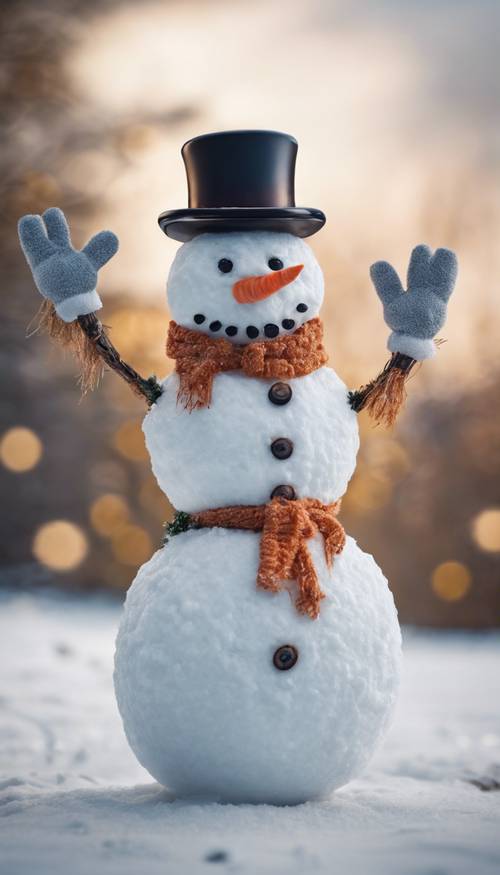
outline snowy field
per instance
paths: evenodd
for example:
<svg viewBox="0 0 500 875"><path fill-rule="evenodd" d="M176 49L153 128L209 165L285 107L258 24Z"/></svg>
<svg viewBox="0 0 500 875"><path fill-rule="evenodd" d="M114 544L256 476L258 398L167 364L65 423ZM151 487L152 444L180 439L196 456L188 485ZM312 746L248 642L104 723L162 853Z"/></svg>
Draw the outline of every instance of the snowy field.
<svg viewBox="0 0 500 875"><path fill-rule="evenodd" d="M21 594L0 599L0 875L30 875L172 873L230 872L235 873L337 873L352 875L480 875L500 872L500 773L499 635L406 633L403 689L393 728L366 774L324 802L285 808L222 805L174 800L139 767L127 746L115 705L111 679L113 643L120 607L104 599Z"/></svg>

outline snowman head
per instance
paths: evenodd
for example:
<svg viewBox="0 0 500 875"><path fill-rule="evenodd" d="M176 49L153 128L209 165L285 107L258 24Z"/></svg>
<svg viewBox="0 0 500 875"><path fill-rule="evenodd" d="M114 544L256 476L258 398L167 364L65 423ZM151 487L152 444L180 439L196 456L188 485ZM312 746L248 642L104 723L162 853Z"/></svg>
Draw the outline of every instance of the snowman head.
<svg viewBox="0 0 500 875"><path fill-rule="evenodd" d="M216 338L223 337L238 345L257 340L265 340L292 333L303 324L318 315L323 298L324 285L322 272L310 247L300 238L288 233L253 231L249 232L205 233L182 245L178 251L171 267L167 284L168 300L172 317L179 325L205 333Z"/></svg>

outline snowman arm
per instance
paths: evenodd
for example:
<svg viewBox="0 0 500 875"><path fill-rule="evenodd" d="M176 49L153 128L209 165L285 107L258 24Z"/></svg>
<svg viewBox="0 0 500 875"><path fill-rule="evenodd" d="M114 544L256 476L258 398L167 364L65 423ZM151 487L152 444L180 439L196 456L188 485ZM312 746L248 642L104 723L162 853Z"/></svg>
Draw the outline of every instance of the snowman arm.
<svg viewBox="0 0 500 875"><path fill-rule="evenodd" d="M96 289L99 271L114 255L118 248L118 238L110 231L100 231L80 250L75 249L71 241L70 230L64 213L58 208L50 208L41 215L26 215L21 218L18 225L20 243L38 290L44 299L40 311L38 328L45 330L51 337L72 348L80 362L82 392L97 385L105 364L124 378L136 393L146 398L149 405L154 403L162 391L154 376L145 380L129 365L122 360L95 314L102 304Z"/></svg>
<svg viewBox="0 0 500 875"><path fill-rule="evenodd" d="M149 407L155 403L162 393L162 389L155 376L151 376L145 380L135 369L123 360L108 336L102 324L95 313L79 316L77 321L79 328L86 340L86 346L93 362L101 362L101 368L106 365L129 384L134 393L146 399ZM85 382L82 378L82 388L85 388ZM88 388L93 387L90 381ZM81 362L85 369L85 361Z"/></svg>
<svg viewBox="0 0 500 875"><path fill-rule="evenodd" d="M136 394L146 399L148 406L154 404L162 393L162 388L154 376L145 379L127 363L123 360L94 312L78 316L74 321L67 323L58 314L52 301L45 300L39 312L38 324L34 331L44 331L55 341L72 350L76 357L80 366L80 385L83 394L97 386L106 366L121 376L130 386Z"/></svg>
<svg viewBox="0 0 500 875"><path fill-rule="evenodd" d="M384 368L376 378L356 392L349 393L350 406L357 412L365 408L378 423L393 424L406 398L405 384L414 365L434 356L436 352L436 335L442 328L446 319L447 303L454 289L458 268L456 255L448 249L440 248L433 253L427 245L421 244L413 249L407 273L407 290L405 290L395 269L387 262L381 261L371 265L370 274L376 291L382 303L385 322L391 330L387 345L392 355Z"/></svg>
<svg viewBox="0 0 500 875"><path fill-rule="evenodd" d="M403 405L406 395L405 385L411 371L417 363L416 359L399 352L394 352L377 377L359 389L348 393L348 402L352 410L358 413L365 409L377 424L393 425Z"/></svg>

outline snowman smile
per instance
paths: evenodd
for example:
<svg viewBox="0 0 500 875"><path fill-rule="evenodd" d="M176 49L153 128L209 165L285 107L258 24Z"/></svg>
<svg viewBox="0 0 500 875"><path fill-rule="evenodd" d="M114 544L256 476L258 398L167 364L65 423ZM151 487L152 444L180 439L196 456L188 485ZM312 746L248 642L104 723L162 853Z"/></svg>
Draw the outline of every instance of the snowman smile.
<svg viewBox="0 0 500 875"><path fill-rule="evenodd" d="M238 325L231 324L224 327L223 323L219 320L214 320L209 323L209 328L210 332L215 333L220 332L223 328L228 337L236 337L240 332L240 328L250 340L256 340L261 334L267 338L274 338L278 336L281 330L290 331L300 326L295 319L289 318L284 318L279 325L275 323L270 322L260 327L252 324L242 327ZM196 325L201 325L206 321L206 317L203 313L198 313L193 316L193 320ZM300 303L296 306L296 310L300 315L308 311L308 305L304 303Z"/></svg>

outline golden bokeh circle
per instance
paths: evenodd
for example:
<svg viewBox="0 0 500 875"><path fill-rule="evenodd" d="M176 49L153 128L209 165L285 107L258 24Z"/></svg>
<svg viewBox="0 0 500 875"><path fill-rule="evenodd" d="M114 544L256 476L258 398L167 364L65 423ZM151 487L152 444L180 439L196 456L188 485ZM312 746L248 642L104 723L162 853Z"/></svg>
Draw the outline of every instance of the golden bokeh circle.
<svg viewBox="0 0 500 875"><path fill-rule="evenodd" d="M40 563L56 571L65 571L73 569L80 565L88 551L88 540L80 527L66 520L54 520L41 526L36 533L33 542L33 553Z"/></svg>
<svg viewBox="0 0 500 875"><path fill-rule="evenodd" d="M439 564L433 571L431 580L434 593L441 599L445 601L452 602L461 600L466 595L470 588L472 580L470 571L466 565L457 561L451 560Z"/></svg>
<svg viewBox="0 0 500 875"><path fill-rule="evenodd" d="M124 422L115 433L113 440L114 446L122 456L130 460L139 461L147 460L149 458L145 443L144 435L141 426L141 421L135 419Z"/></svg>
<svg viewBox="0 0 500 875"><path fill-rule="evenodd" d="M142 506L151 514L162 521L169 519L173 516L173 509L165 494L161 491L155 478L151 476L142 483L138 494L139 500Z"/></svg>
<svg viewBox="0 0 500 875"><path fill-rule="evenodd" d="M349 486L344 502L344 507L351 509L358 513L371 513L384 506L391 497L392 485L388 477L381 471L370 471L366 465L360 464L353 480Z"/></svg>
<svg viewBox="0 0 500 875"><path fill-rule="evenodd" d="M146 530L139 526L130 524L123 527L120 530L112 540L113 551L116 558L119 562L126 565L137 566L143 563L149 559L153 551L153 547L151 539Z"/></svg>
<svg viewBox="0 0 500 875"><path fill-rule="evenodd" d="M4 433L0 442L0 458L4 466L11 471L18 473L22 473L33 469L38 463L42 455L43 449L42 443L34 431L25 427L13 427Z"/></svg>
<svg viewBox="0 0 500 875"><path fill-rule="evenodd" d="M119 495L110 493L101 496L92 503L90 510L90 518L93 528L100 534L106 536L113 536L126 525L129 515L129 509L126 499Z"/></svg>
<svg viewBox="0 0 500 875"><path fill-rule="evenodd" d="M472 523L472 531L473 537L477 545L483 550L489 552L495 552L500 551L500 508L487 508L475 517Z"/></svg>

